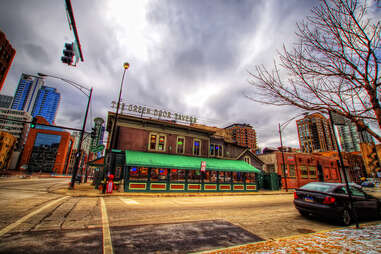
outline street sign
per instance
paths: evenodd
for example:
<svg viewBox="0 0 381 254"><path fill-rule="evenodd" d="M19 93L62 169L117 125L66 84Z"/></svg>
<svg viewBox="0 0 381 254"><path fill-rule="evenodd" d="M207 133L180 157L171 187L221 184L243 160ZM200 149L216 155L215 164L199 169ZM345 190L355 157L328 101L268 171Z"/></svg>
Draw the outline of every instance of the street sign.
<svg viewBox="0 0 381 254"><path fill-rule="evenodd" d="M104 150L105 146L102 144L100 145L99 145L95 147L92 148L91 151L92 152L94 153L101 152Z"/></svg>
<svg viewBox="0 0 381 254"><path fill-rule="evenodd" d="M201 161L201 172L205 172L206 168L206 162L205 161Z"/></svg>

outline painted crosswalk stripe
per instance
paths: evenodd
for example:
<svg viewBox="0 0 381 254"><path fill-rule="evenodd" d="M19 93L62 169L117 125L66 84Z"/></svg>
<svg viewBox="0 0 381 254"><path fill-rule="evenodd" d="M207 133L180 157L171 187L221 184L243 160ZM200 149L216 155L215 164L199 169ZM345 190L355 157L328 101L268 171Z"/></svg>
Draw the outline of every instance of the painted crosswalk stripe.
<svg viewBox="0 0 381 254"><path fill-rule="evenodd" d="M128 205L133 204L138 204L140 203L132 199L120 198L124 203Z"/></svg>
<svg viewBox="0 0 381 254"><path fill-rule="evenodd" d="M56 204L65 199L69 197L67 196L66 196L59 199L55 200L36 210L28 214L15 222L0 230L0 237L7 233L21 224L33 216L39 213L45 209Z"/></svg>
<svg viewBox="0 0 381 254"><path fill-rule="evenodd" d="M107 209L103 198L101 198L101 207L102 219L102 223L103 243L103 254L112 254L113 252L113 250L111 236L110 230L108 217L107 213Z"/></svg>

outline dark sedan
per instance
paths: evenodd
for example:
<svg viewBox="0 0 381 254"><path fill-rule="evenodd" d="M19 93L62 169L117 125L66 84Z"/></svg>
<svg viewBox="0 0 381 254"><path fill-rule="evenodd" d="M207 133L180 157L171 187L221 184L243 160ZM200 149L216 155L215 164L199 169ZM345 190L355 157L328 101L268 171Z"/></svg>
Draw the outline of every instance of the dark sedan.
<svg viewBox="0 0 381 254"><path fill-rule="evenodd" d="M346 185L343 183L335 183L313 182L305 185L300 188L295 190L294 195L294 203L295 207L300 213L300 214L305 216L310 215L315 215L330 218L338 219L343 225L349 225L353 222L351 217L349 197L347 193ZM353 207L354 207L359 219L381 218L381 200L368 194L358 187L353 184L349 184L352 195Z"/></svg>

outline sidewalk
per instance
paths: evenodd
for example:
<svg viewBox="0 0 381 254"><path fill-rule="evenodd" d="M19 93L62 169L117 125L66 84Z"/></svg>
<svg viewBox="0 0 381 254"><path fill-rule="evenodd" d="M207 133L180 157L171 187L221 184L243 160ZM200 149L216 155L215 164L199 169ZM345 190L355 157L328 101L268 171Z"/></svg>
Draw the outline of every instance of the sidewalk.
<svg viewBox="0 0 381 254"><path fill-rule="evenodd" d="M381 253L381 221L365 224L360 225L360 229L356 229L355 227L350 227L314 233L294 236L282 238L275 240L264 241L255 243L208 251L202 252L198 252L203 254L238 253L320 253L362 253L366 254Z"/></svg>

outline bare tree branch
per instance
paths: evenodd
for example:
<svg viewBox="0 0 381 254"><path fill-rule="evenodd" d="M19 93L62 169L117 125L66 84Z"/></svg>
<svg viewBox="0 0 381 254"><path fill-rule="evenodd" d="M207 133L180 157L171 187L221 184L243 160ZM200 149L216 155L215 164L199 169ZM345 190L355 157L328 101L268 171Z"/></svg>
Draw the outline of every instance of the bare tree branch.
<svg viewBox="0 0 381 254"><path fill-rule="evenodd" d="M381 143L381 137L377 132L381 127L381 105L378 97L380 90L380 60L375 51L381 50L381 22L372 20L368 14L369 7L365 1L355 0L321 0L320 5L312 9L312 14L303 21L297 24L297 44L290 50L283 46L283 51L279 53L280 60L278 64L274 62L273 70L269 71L262 65L256 66L254 73L249 72L252 78L249 83L255 87L257 96L253 98L246 96L254 101L267 104L280 106L289 105L310 111L318 111L325 113L330 110L348 118L360 128L367 131ZM371 129L366 125L371 122L379 124L377 130Z"/></svg>

